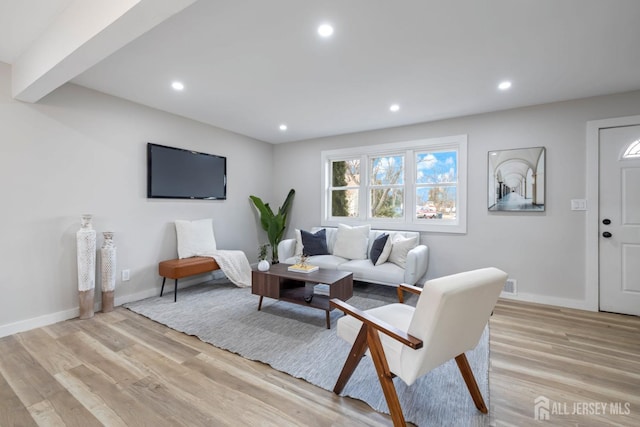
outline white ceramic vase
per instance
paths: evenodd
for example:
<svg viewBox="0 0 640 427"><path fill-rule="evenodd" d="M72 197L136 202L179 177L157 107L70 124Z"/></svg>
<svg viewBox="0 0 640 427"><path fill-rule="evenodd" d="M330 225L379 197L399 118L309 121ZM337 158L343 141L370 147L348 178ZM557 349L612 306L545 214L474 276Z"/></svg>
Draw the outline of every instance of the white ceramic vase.
<svg viewBox="0 0 640 427"><path fill-rule="evenodd" d="M96 232L92 227L92 215L88 214L81 215L81 229L76 232L77 250L78 284L79 298L79 315L80 319L87 319L94 316L94 303L95 281L96 259Z"/></svg>
<svg viewBox="0 0 640 427"><path fill-rule="evenodd" d="M104 240L101 250L101 273L102 301L102 311L106 313L114 310L114 294L116 278L116 248L113 241L113 232L103 232Z"/></svg>
<svg viewBox="0 0 640 427"><path fill-rule="evenodd" d="M270 268L270 263L266 260L261 260L258 264L258 270L261 271L268 271Z"/></svg>

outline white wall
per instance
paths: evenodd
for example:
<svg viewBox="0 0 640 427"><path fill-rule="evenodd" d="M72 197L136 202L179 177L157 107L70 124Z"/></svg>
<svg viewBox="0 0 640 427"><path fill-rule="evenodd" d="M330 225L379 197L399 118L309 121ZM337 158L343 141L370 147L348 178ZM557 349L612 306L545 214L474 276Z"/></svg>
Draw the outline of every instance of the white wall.
<svg viewBox="0 0 640 427"><path fill-rule="evenodd" d="M245 250L251 262L256 261L258 240L266 241L248 197L251 193L270 199L273 147L269 144L69 84L57 90L36 105L14 101L10 95L10 66L0 63L0 241L0 336L59 320L77 316L78 303L75 234L80 226L80 215L85 212L94 214L94 227L98 232L98 248L102 243L102 231L115 231L118 273L115 295L117 304L130 300L159 293L161 281L157 274L157 262L177 256L173 219L213 218L217 243L220 248ZM151 200L146 198L146 142L176 146L226 156L228 164L228 197L227 201ZM131 269L131 281L122 284L119 273L122 268ZM97 284L96 301L100 294Z"/></svg>
<svg viewBox="0 0 640 427"><path fill-rule="evenodd" d="M291 186L297 190L288 237L295 227L306 229L320 223L321 214L320 159L321 150L462 134L468 134L468 231L466 235L422 233L422 241L430 246L429 278L485 266L496 266L508 272L510 277L517 280L519 299L579 308L587 308L585 301L585 212L570 210L570 199L586 198L586 122L590 120L639 114L640 110L640 91L517 109L416 125L283 144L275 146L275 194L284 194ZM547 149L546 170L546 212L540 214L487 212L487 153L491 150L522 148L544 145ZM594 210L597 206L597 200L591 200L588 205Z"/></svg>

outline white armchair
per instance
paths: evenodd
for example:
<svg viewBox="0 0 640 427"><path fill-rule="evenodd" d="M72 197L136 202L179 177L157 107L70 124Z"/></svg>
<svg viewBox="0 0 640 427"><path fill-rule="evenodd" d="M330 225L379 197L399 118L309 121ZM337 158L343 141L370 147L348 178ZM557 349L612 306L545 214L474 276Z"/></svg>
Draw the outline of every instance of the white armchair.
<svg viewBox="0 0 640 427"><path fill-rule="evenodd" d="M333 391L338 394L342 391L364 354L368 351L372 358L395 426L404 426L405 422L392 378L397 375L408 385L414 384L415 380L450 359L455 359L476 407L484 414L488 411L464 353L476 347L507 278L507 274L496 268L485 268L426 281L423 288L403 284L398 286L398 295L400 302L364 311L358 309L338 299L331 299L331 306L348 314L337 321L337 335L353 344ZM404 290L420 295L415 308L402 303Z"/></svg>

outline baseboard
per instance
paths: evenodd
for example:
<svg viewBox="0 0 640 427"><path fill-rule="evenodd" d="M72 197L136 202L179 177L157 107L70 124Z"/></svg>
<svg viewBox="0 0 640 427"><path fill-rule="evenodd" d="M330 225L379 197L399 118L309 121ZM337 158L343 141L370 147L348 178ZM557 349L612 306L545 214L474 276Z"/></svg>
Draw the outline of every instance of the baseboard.
<svg viewBox="0 0 640 427"><path fill-rule="evenodd" d="M523 293L513 294L502 292L500 297L504 299L548 305L590 311L599 311L595 309L586 301L545 296L533 294L527 294Z"/></svg>
<svg viewBox="0 0 640 427"><path fill-rule="evenodd" d="M75 308L32 318L4 325L0 325L0 337L3 337L52 324L62 321L74 318L79 316L79 308Z"/></svg>
<svg viewBox="0 0 640 427"><path fill-rule="evenodd" d="M0 325L0 338L3 337L37 328L47 326L59 322L79 317L79 307L71 309L49 314L4 325ZM119 306L132 301L135 301L158 295L160 290L152 288L134 294L124 295L120 297L116 296L114 300L114 305ZM101 302L96 302L93 309L97 312L101 310ZM168 293L173 294L173 288Z"/></svg>
<svg viewBox="0 0 640 427"><path fill-rule="evenodd" d="M79 316L79 307L71 309L19 321L3 325L0 325L0 338L3 337L37 328L47 326L59 322L75 318ZM160 291L159 287L154 287L132 294L118 295L118 289L116 289L114 301L114 306L120 306L129 302L135 301L159 295ZM178 294L180 290L213 279L218 279L221 275L210 274L199 276L196 278L180 280ZM168 298L173 298L173 281L166 283L164 295ZM101 310L101 302L97 301L94 306L95 313ZM96 292L95 298L98 299L102 296Z"/></svg>

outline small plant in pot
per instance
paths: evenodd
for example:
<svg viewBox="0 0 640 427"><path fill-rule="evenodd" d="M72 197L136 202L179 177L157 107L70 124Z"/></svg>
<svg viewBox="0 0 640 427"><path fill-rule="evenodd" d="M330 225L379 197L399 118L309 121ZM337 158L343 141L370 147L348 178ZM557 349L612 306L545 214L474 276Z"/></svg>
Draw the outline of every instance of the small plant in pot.
<svg viewBox="0 0 640 427"><path fill-rule="evenodd" d="M262 244L259 246L258 263L258 270L263 271L268 271L270 267L270 263L266 260L269 246L271 246L269 244L265 243L266 244Z"/></svg>

